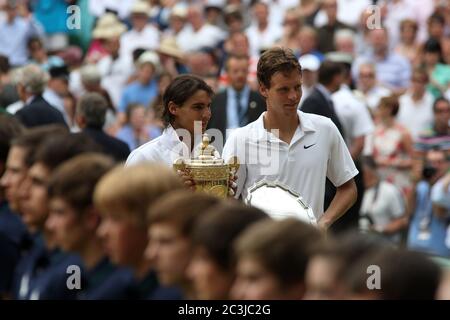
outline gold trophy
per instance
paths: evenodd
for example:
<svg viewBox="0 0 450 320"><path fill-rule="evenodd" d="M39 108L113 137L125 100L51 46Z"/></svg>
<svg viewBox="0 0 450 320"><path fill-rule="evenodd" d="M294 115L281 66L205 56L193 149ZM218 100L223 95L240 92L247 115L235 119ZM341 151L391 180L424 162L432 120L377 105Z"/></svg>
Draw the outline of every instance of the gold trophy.
<svg viewBox="0 0 450 320"><path fill-rule="evenodd" d="M238 159L234 156L226 163L219 155L215 147L210 144L209 136L205 133L202 137L202 142L194 153L198 155L198 156L191 159L180 158L174 161L173 167L174 169L183 171L189 174L195 183L196 191L205 192L225 199L229 193L229 185L230 177L235 175L239 167Z"/></svg>

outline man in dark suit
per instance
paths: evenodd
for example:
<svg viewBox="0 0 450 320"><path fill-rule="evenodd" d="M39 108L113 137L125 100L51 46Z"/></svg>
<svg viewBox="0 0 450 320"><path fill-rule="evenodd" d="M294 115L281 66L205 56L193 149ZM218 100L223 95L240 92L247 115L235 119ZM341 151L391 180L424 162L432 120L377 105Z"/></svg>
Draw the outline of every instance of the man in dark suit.
<svg viewBox="0 0 450 320"><path fill-rule="evenodd" d="M104 97L97 93L86 93L80 100L77 106L76 113L76 119L78 126L83 130L81 131L91 137L96 143L102 147L104 153L111 156L116 162L121 162L126 160L130 152L128 145L120 140L107 134L103 130L103 126L105 122L106 113L108 108L108 103Z"/></svg>
<svg viewBox="0 0 450 320"><path fill-rule="evenodd" d="M226 129L231 129L244 126L251 122L255 121L265 110L265 102L259 93L250 89L247 83L249 64L249 58L245 56L230 55L226 62L226 69L229 80L229 84L227 88L215 96L212 102L211 111L212 115L208 125L208 129L217 129L221 131L224 141L226 137Z"/></svg>
<svg viewBox="0 0 450 320"><path fill-rule="evenodd" d="M20 98L25 104L23 108L16 113L16 117L27 127L33 127L50 124L61 124L66 125L63 114L45 100L42 95L48 80L48 74L41 70L39 66L35 65L31 65L24 67L19 71L17 89Z"/></svg>
<svg viewBox="0 0 450 320"><path fill-rule="evenodd" d="M339 89L344 80L344 71L341 64L330 61L324 61L319 68L318 83L314 88L310 95L306 98L301 107L302 112L312 113L324 116L330 118L339 130L345 141L343 127L337 115L332 101L331 94ZM354 225L354 211L357 215L357 210L353 210L351 207L344 216L340 218L332 228L333 231L338 232ZM324 209L327 209L335 195L337 189L327 178L324 203Z"/></svg>
<svg viewBox="0 0 450 320"><path fill-rule="evenodd" d="M344 134L343 129L339 119L335 111L331 94L339 89L343 81L343 70L341 65L337 63L329 61L324 61L319 68L318 82L308 97L304 101L301 107L302 112L317 114L330 118L340 131L343 136Z"/></svg>

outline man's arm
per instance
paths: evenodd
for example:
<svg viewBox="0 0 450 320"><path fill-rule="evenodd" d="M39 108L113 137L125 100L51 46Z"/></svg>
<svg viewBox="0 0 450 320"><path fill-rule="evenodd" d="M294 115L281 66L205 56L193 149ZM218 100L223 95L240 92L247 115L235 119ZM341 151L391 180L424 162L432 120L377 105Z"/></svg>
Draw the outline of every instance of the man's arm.
<svg viewBox="0 0 450 320"><path fill-rule="evenodd" d="M327 210L324 213L318 222L318 226L320 229L325 231L337 220L355 203L357 196L357 192L356 185L353 178L341 185L342 186L337 187L336 194Z"/></svg>

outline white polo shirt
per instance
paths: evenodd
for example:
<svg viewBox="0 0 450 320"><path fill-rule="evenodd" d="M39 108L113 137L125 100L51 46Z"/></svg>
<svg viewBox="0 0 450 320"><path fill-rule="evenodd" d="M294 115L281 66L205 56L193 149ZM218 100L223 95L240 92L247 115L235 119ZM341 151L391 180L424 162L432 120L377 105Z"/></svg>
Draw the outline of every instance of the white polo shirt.
<svg viewBox="0 0 450 320"><path fill-rule="evenodd" d="M191 139L190 134L185 130L176 130L170 125L163 131L162 135L146 143L133 151L127 159L125 166L130 166L144 162L162 163L172 167L174 161L180 158L191 159L191 152L185 143L180 140L180 136L183 136L183 139ZM194 157L198 156L197 152L197 148L194 148ZM219 153L216 151L215 156L220 157ZM201 142L201 136L200 138L199 143Z"/></svg>
<svg viewBox="0 0 450 320"><path fill-rule="evenodd" d="M289 187L295 192L301 195L313 210L317 220L321 217L324 211L323 209L326 177L338 188L358 174L357 170L346 145L336 126L327 117L297 111L300 123L290 143L282 141L264 128L263 119L265 112L255 121L242 128L235 129L227 141L223 151L223 157L226 161L232 156L237 155L241 164L237 174L237 181L238 187L236 197L242 196L245 200L248 193L248 189L256 183L262 180L275 181Z"/></svg>

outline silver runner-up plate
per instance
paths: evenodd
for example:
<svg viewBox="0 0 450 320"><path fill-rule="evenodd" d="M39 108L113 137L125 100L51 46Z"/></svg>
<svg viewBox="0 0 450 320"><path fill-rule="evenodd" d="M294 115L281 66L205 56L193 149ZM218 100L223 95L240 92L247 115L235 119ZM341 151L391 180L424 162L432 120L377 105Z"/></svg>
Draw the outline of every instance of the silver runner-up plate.
<svg viewBox="0 0 450 320"><path fill-rule="evenodd" d="M274 219L296 218L313 226L317 226L317 221L313 211L300 195L294 192L287 187L277 182L263 180L248 188L248 195L244 201L248 205L256 207L264 211Z"/></svg>

